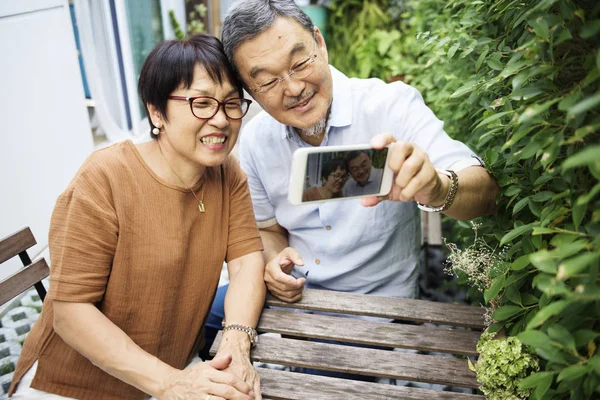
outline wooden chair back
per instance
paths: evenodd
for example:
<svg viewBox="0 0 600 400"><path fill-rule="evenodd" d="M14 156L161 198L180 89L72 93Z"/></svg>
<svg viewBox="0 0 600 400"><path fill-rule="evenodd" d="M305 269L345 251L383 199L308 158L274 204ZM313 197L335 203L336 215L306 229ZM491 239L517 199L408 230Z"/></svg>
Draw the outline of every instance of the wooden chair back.
<svg viewBox="0 0 600 400"><path fill-rule="evenodd" d="M30 288L34 285L42 302L46 296L46 291L41 281L49 275L49 268L45 260L42 258L33 263L26 251L37 243L29 227L27 227L11 235L0 240L0 264L18 255L24 267L12 275L0 282L0 305L4 304Z"/></svg>

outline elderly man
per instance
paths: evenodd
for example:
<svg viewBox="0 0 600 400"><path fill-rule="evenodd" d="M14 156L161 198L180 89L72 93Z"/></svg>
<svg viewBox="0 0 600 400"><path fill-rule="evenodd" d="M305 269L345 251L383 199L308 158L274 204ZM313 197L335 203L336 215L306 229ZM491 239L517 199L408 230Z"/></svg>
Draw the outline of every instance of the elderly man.
<svg viewBox="0 0 600 400"><path fill-rule="evenodd" d="M425 104L417 90L401 82L388 84L378 79L350 79L328 64L327 47L320 31L292 0L242 0L233 5L224 21L222 39L226 53L244 83L246 89L265 111L250 121L241 136L240 151L241 166L247 174L255 213L263 241L266 264L265 279L268 289L282 300L293 302L300 299L304 287L393 296L415 297L417 293L418 263L420 240L420 220L417 205L429 211L440 211L456 219L471 219L494 211L498 187L475 155L463 144L448 137L441 122ZM300 147L368 143L377 148L390 147L389 165L395 173L393 189L386 198L371 197L298 206L291 205L287 199L293 152Z"/></svg>
<svg viewBox="0 0 600 400"><path fill-rule="evenodd" d="M346 183L343 190L346 197L374 194L378 194L383 174L383 169L373 167L371 156L368 151L363 150L349 151L345 158L347 169L350 174L350 178Z"/></svg>

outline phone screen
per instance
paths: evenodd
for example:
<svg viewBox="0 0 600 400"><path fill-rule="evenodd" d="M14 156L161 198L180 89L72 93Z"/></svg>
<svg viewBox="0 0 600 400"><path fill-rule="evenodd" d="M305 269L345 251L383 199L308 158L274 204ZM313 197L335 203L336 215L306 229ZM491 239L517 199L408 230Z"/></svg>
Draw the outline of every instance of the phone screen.
<svg viewBox="0 0 600 400"><path fill-rule="evenodd" d="M382 180L388 149L384 148L380 150L368 149L345 151L337 151L313 153L308 154L304 188L302 194L302 202L369 195L375 195L381 192Z"/></svg>

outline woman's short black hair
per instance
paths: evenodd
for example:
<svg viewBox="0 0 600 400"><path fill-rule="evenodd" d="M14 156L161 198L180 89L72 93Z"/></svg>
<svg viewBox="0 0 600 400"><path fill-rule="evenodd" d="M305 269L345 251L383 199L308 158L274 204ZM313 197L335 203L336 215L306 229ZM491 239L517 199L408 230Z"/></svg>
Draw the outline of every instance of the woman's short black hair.
<svg viewBox="0 0 600 400"><path fill-rule="evenodd" d="M330 174L335 172L339 168L347 172L347 168L345 163L343 159L334 159L325 162L321 170L321 177L322 181L326 181Z"/></svg>
<svg viewBox="0 0 600 400"><path fill-rule="evenodd" d="M181 85L189 88L193 82L195 65L200 64L205 68L210 78L216 83L221 84L225 81L229 81L234 87L239 88L239 96L243 97L242 85L233 71L224 52L221 42L215 37L204 34L199 34L180 40L170 40L159 43L151 52L146 59L142 68L138 84L138 92L144 105L151 104L155 106L163 118L168 121L166 113L166 106L169 95ZM148 117L151 131L154 126L147 107L146 112ZM156 139L156 135L151 133L152 137Z"/></svg>

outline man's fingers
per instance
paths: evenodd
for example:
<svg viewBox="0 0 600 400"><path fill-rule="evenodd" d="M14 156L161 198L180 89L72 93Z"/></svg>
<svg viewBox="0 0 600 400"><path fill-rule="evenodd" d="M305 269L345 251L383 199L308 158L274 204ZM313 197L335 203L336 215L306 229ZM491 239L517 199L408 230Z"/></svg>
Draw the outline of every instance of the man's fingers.
<svg viewBox="0 0 600 400"><path fill-rule="evenodd" d="M375 206L381 202L388 199L388 195L384 195L386 196L366 196L361 198L360 201L361 205L367 207L371 207Z"/></svg>
<svg viewBox="0 0 600 400"><path fill-rule="evenodd" d="M299 252L293 248L287 247L279 253L277 257L279 265L283 265L287 262L290 262L296 265L304 265L303 259Z"/></svg>
<svg viewBox="0 0 600 400"><path fill-rule="evenodd" d="M403 163L396 177L395 182L400 188L406 188L413 178L419 174L425 163L425 159L424 154L421 154L415 151Z"/></svg>
<svg viewBox="0 0 600 400"><path fill-rule="evenodd" d="M370 143L371 147L375 148L376 149L381 149L387 146L388 144L396 142L396 140L394 136L390 133L383 133L375 136L371 139Z"/></svg>
<svg viewBox="0 0 600 400"><path fill-rule="evenodd" d="M388 165L394 173L398 173L406 159L412 154L414 150L414 146L412 144L404 142L397 142L390 146L389 152L391 152L388 158Z"/></svg>
<svg viewBox="0 0 600 400"><path fill-rule="evenodd" d="M403 188L401 192L401 196L407 199L406 201L412 200L417 193L426 186L427 186L436 173L435 169L425 167L420 170L418 174L413 177L407 185Z"/></svg>

